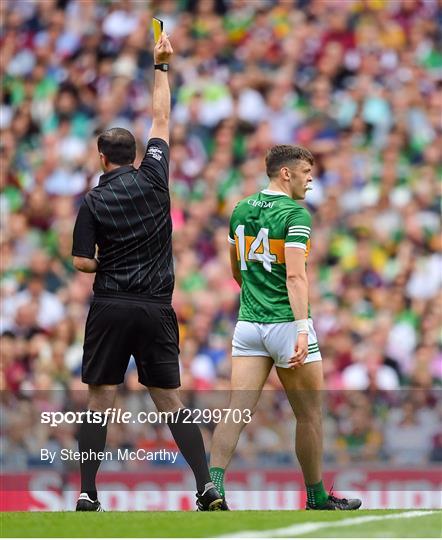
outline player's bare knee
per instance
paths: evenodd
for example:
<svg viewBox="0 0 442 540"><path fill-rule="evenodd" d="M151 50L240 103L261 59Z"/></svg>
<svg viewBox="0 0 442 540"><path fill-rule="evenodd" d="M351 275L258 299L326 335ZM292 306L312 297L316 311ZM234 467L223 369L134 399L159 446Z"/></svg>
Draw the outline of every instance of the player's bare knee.
<svg viewBox="0 0 442 540"><path fill-rule="evenodd" d="M322 411L321 407L300 407L295 412L296 421L299 423L309 423L318 427L322 426Z"/></svg>

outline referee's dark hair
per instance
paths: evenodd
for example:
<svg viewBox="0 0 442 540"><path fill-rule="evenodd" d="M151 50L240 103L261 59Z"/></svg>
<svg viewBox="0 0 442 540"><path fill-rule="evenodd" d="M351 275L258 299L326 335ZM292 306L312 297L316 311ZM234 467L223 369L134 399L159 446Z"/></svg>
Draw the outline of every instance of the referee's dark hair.
<svg viewBox="0 0 442 540"><path fill-rule="evenodd" d="M134 136L127 129L115 127L107 130L100 134L97 141L98 151L104 155L111 163L119 165L133 164L136 154L136 144Z"/></svg>

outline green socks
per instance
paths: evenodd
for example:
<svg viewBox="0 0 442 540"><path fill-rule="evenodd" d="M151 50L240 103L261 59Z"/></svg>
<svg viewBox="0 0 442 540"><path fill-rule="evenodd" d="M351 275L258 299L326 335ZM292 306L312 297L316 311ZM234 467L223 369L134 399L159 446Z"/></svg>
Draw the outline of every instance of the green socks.
<svg viewBox="0 0 442 540"><path fill-rule="evenodd" d="M324 488L322 480L316 484L310 485L306 485L307 495L307 501L310 506L315 506L320 507L324 505L328 498L328 495Z"/></svg>
<svg viewBox="0 0 442 540"><path fill-rule="evenodd" d="M307 492L307 498L309 505L314 506L322 507L328 499L328 495L324 488L322 480L316 484L306 486ZM210 473L211 479L219 493L223 497L225 497L224 481L225 469L218 467L210 467Z"/></svg>
<svg viewBox="0 0 442 540"><path fill-rule="evenodd" d="M224 479L225 469L218 467L211 467L210 470L210 474L212 481L220 495L224 498L225 496L224 483Z"/></svg>

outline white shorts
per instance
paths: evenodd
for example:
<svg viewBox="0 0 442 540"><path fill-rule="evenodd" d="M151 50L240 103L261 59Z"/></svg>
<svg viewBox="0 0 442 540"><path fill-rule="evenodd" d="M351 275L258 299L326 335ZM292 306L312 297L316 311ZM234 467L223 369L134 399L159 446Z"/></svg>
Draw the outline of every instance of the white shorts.
<svg viewBox="0 0 442 540"><path fill-rule="evenodd" d="M289 359L294 356L295 346L297 338L297 332L295 322L271 323L260 323L245 321L238 321L236 325L232 341L232 356L236 357L241 356L263 356L270 357L274 360L274 364L279 367L287 368ZM322 360L313 324L313 320L309 318L308 348L309 352L305 362L306 363Z"/></svg>

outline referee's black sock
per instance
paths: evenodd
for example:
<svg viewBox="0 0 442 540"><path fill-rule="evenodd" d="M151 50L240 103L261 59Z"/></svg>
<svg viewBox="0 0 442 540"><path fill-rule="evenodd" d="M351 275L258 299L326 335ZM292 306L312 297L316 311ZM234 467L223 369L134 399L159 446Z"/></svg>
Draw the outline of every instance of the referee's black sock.
<svg viewBox="0 0 442 540"><path fill-rule="evenodd" d="M191 415L189 409L181 409L173 415L173 420L168 421L169 428L181 453L186 460L193 472L195 477L198 492L204 492L206 484L211 482L202 435L198 425L194 423Z"/></svg>
<svg viewBox="0 0 442 540"><path fill-rule="evenodd" d="M95 482L98 469L101 463L101 459L95 459L93 453L103 452L106 444L107 428L107 424L103 426L103 414L98 412L94 412L94 419L98 420L98 415L100 415L100 423L87 422L87 415L83 415L83 422L80 426L78 438L79 452L86 452L94 459L80 460L81 484L81 493L87 493L90 498L95 501L97 497L96 483Z"/></svg>

